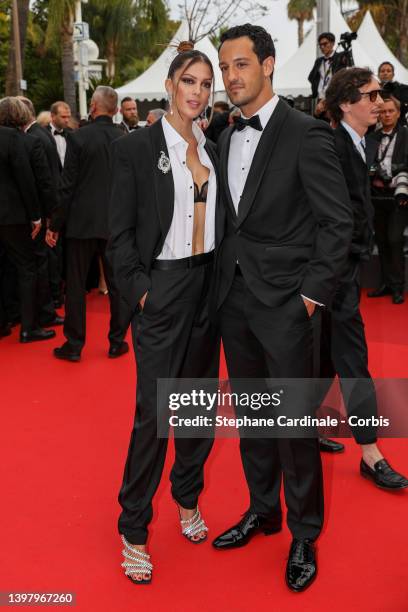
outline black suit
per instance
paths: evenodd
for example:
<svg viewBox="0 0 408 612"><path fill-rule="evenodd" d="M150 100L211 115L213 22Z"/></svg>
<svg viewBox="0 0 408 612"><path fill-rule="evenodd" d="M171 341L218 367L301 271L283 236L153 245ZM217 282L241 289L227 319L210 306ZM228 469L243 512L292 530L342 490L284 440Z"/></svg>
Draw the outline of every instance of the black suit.
<svg viewBox="0 0 408 612"><path fill-rule="evenodd" d="M292 109L280 100L261 136L236 213L231 197L228 180L228 161L232 128L220 135L219 146L224 209L218 216L218 237L224 233L217 255L215 292L222 337L230 378L312 378L313 347L312 324L300 294L326 305L330 303L338 274L346 256L351 233L350 205L343 177L334 148L332 133L326 125ZM320 458L316 439L254 439L241 437L241 455L250 493L250 510L259 515L279 520L281 513L279 497L282 470L284 478L289 527L295 537L315 539L320 532L323 519L323 496ZM302 400L301 409L307 412Z"/></svg>
<svg viewBox="0 0 408 612"><path fill-rule="evenodd" d="M101 255L109 294L111 313L109 340L112 347L119 346L122 342L130 320L130 314L121 299L105 254L108 232L108 210L111 170L111 143L121 136L121 132L113 123L109 116L99 116L92 123L70 134L67 140L67 151L59 191L59 203L52 216L50 227L52 231L59 231L65 226L67 275L66 284L66 310L64 333L70 346L76 352L80 352L85 342L86 310L86 281L91 261L96 254Z"/></svg>
<svg viewBox="0 0 408 612"><path fill-rule="evenodd" d="M320 68L325 59L325 56L319 56L315 61L312 69L308 77L309 82L311 83L312 91L312 97L317 99L318 95L318 88L321 77ZM331 70L332 74L344 67L343 58L343 54L335 52L331 59Z"/></svg>
<svg viewBox="0 0 408 612"><path fill-rule="evenodd" d="M51 133L50 129L43 128L36 121L28 128L27 133L41 141L44 147L55 189L58 190L62 167L55 140ZM62 290L63 249L62 248L63 240L62 236L55 247L51 248L47 245L45 245L48 261L48 274L50 287L53 299L59 301L61 300ZM55 201L46 213L46 217L50 217L53 209L55 208L56 203Z"/></svg>
<svg viewBox="0 0 408 612"><path fill-rule="evenodd" d="M218 378L219 350L219 335L209 319L209 288L212 272L212 262L189 269L159 270L156 262L171 226L174 210L174 180L172 170L164 174L158 167L158 161L162 153L169 156L161 120L146 130L139 130L116 142L113 147L113 182L110 211L110 239L108 253L122 295L135 314L132 321L133 341L138 369L136 400L137 408L119 500L122 507L118 530L133 544L144 544L147 537L147 528L152 516L152 499L160 481L166 455L167 438L158 435L158 413L159 409L161 431L168 431L168 401L162 405L157 398L157 380L161 378ZM173 498L184 508L195 508L204 483L203 467L212 446L212 439L194 439L175 437L176 456L171 475ZM217 162L214 149L207 140L205 148L216 170ZM137 303L147 291L148 293L142 312Z"/></svg>
<svg viewBox="0 0 408 612"><path fill-rule="evenodd" d="M46 325L55 319L56 314L51 293L50 287L48 267L48 248L45 242L46 222L46 218L50 217L51 212L56 206L57 199L55 183L51 175L43 141L36 137L25 133L24 144L28 153L36 184L38 197L40 204L43 221L43 225L41 230L35 239L34 243L37 268L37 280L36 303L38 311L38 316L40 325Z"/></svg>
<svg viewBox="0 0 408 612"><path fill-rule="evenodd" d="M335 131L335 143L348 188L352 205L354 222L351 249L337 286L332 306L322 313L320 368L321 379L327 379L321 397L324 398L331 379L337 374L341 384L348 414L364 418L376 416L377 410L375 392L368 368L368 353L363 322L359 308L361 288L360 279L360 261L368 259L371 250L373 235L373 217L374 213L370 197L370 186L368 170L374 159L377 145L372 139L366 139L366 163L356 148L351 137L341 124ZM376 427L353 427L352 432L357 442L361 444L367 444L376 442ZM357 383L346 379L360 379Z"/></svg>
<svg viewBox="0 0 408 612"><path fill-rule="evenodd" d="M0 237L8 257L17 269L20 295L21 319L21 330L25 333L37 328L37 323L35 302L37 275L35 257L35 246L30 234L32 230L31 222L41 219L41 211L36 189L35 178L30 163L29 156L24 144L27 136L15 129L0 127Z"/></svg>
<svg viewBox="0 0 408 612"><path fill-rule="evenodd" d="M404 292L405 278L404 235L405 228L408 224L408 208L397 204L394 197L394 188L390 187L389 183L382 188L372 185L372 199L375 211L374 221L375 239L378 247L381 269L382 283L394 291ZM408 128L398 126L392 158L393 176L402 171L408 171ZM373 139L377 146L381 143L382 132L378 131L370 135L370 139Z"/></svg>

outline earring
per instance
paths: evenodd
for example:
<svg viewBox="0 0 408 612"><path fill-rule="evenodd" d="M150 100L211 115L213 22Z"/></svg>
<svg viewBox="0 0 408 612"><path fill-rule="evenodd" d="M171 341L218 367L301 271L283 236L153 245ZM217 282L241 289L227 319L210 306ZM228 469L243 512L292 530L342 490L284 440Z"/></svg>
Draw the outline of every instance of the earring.
<svg viewBox="0 0 408 612"><path fill-rule="evenodd" d="M168 93L167 96L168 105L170 114L173 115L172 102L172 94L170 93Z"/></svg>

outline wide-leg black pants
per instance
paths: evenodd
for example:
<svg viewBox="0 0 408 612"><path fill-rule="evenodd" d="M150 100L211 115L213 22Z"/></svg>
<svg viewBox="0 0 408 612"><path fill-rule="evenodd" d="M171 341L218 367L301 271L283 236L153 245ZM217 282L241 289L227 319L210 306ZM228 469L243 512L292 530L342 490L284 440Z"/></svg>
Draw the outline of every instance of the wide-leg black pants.
<svg viewBox="0 0 408 612"><path fill-rule="evenodd" d="M288 303L276 308L269 307L260 302L248 289L243 277L236 275L228 295L219 312L220 327L229 375L231 379L268 378L311 378L313 374L313 332L312 323L300 295L295 295ZM324 511L323 498L322 468L317 438L284 439L241 437L240 446L241 456L250 495L250 510L255 513L279 521L281 517L280 494L282 474L287 508L287 521L294 538L315 540L321 531Z"/></svg>
<svg viewBox="0 0 408 612"><path fill-rule="evenodd" d="M152 517L152 500L160 481L164 465L168 440L157 436L158 414L166 415L169 406L157 406L157 378L217 378L219 369L219 335L209 319L208 304L209 285L212 271L212 262L189 270L151 270L152 285L147 297L143 311L136 314L132 322L133 340L137 365L136 412L119 500L122 510L119 520L119 531L131 544L145 544L148 533L148 526ZM175 462L171 472L172 496L181 506L191 509L195 508L204 483L203 468L213 443L213 438L175 438Z"/></svg>

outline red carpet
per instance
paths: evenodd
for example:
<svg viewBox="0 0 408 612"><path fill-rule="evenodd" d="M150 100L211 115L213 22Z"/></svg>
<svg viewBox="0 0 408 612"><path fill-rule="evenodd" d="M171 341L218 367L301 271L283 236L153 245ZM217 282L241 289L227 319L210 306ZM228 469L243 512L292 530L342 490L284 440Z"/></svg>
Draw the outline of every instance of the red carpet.
<svg viewBox="0 0 408 612"><path fill-rule="evenodd" d="M152 586L135 586L120 573L121 545L115 528L119 509L116 501L133 417L135 370L131 353L117 361L107 359L107 298L91 294L88 305L88 341L80 365L56 361L50 354L63 335L59 329L57 341L19 346L17 332L0 342L0 364L2 411L1 443L2 455L1 566L0 591L76 592L77 610L88 612L147 610L169 612L274 610L407 612L408 608L408 493L394 494L378 490L358 475L359 450L352 440L346 440L346 454L324 458L326 498L326 524L318 545L320 575L314 585L304 594L291 594L284 585L284 572L290 537L287 528L273 537L258 536L248 547L234 551L217 552L208 544L193 546L179 535L176 506L170 501L168 475L173 453L169 452L166 470L156 501L150 548L155 566ZM201 506L213 537L235 521L247 506L247 495L235 440L218 441L207 466L207 483ZM401 306L392 306L388 298L363 301L373 376L408 377L408 302ZM385 440L380 444L389 461L402 471L408 473L407 440Z"/></svg>

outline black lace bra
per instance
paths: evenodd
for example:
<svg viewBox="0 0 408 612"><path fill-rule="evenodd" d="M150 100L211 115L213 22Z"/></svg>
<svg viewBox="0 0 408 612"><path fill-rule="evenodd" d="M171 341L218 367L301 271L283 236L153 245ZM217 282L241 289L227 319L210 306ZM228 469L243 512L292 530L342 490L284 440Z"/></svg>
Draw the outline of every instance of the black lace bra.
<svg viewBox="0 0 408 612"><path fill-rule="evenodd" d="M202 186L200 190L197 185L194 181L194 202L206 203L207 199L208 189L208 185L209 181L207 180Z"/></svg>

